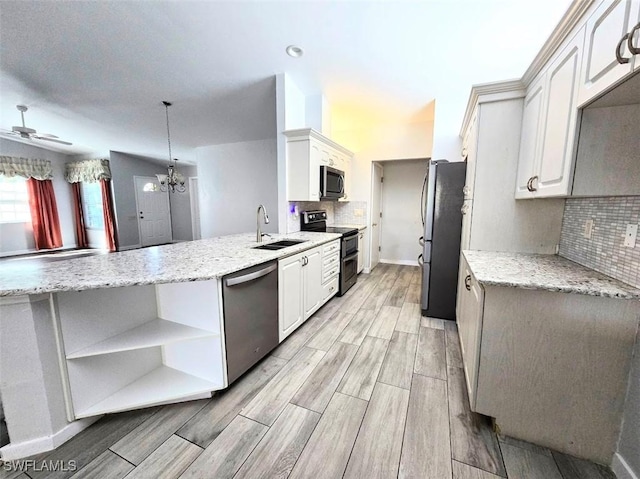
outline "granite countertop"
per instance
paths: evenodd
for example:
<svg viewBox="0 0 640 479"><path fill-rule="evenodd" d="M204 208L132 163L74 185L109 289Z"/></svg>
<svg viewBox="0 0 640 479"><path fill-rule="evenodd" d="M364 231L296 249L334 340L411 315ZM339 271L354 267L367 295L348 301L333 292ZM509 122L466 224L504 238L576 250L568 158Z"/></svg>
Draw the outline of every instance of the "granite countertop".
<svg viewBox="0 0 640 479"><path fill-rule="evenodd" d="M265 262L291 255L339 238L339 234L329 233L300 232L285 235L273 234L271 238L263 240L263 245L283 239L306 239L304 243L274 251L253 249L256 245L255 232L165 245L115 253L105 254L52 262L26 262L22 264L20 260L5 262L0 267L0 296L11 296L127 286L215 279L230 273Z"/></svg>
<svg viewBox="0 0 640 479"><path fill-rule="evenodd" d="M640 299L640 290L632 286L583 266L557 255L498 252L464 250L463 254L476 280L483 285L500 286L553 291L625 299Z"/></svg>

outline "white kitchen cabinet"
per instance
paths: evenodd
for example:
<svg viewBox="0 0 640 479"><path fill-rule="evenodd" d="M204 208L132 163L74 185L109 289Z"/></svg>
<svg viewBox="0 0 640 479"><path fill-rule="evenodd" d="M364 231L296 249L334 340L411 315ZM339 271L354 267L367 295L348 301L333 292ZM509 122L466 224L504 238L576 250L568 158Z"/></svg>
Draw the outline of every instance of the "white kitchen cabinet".
<svg viewBox="0 0 640 479"><path fill-rule="evenodd" d="M552 60L549 66L529 88L524 107L521 142L515 198L536 198L568 195L570 191L572 165L578 113L577 104L577 83L581 62L581 51L584 39L584 28L576 34Z"/></svg>
<svg viewBox="0 0 640 479"><path fill-rule="evenodd" d="M326 267L323 263L323 251L328 246L324 245L310 249L283 259L279 260L279 340L282 341L295 330L331 297L326 297L325 284L333 278L322 278ZM339 271L339 266L334 266L335 270Z"/></svg>
<svg viewBox="0 0 640 479"><path fill-rule="evenodd" d="M308 319L320 306L323 298L322 279L323 266L322 257L322 249L319 247L305 252L305 262L303 266L304 298L304 320Z"/></svg>
<svg viewBox="0 0 640 479"><path fill-rule="evenodd" d="M357 268L357 272L360 273L364 270L364 256L365 238L364 240L365 233L364 229L358 232L358 245Z"/></svg>
<svg viewBox="0 0 640 479"><path fill-rule="evenodd" d="M543 75L529 87L524 103L522 122L522 130L520 142L520 149L518 161L518 168L515 198L526 198L533 197L533 193L530 190L529 182L534 175L538 153L541 124L541 115L543 108L545 80Z"/></svg>
<svg viewBox="0 0 640 479"><path fill-rule="evenodd" d="M287 138L286 170L287 178L287 201L320 201L320 166L325 165L345 171L345 200L349 199L351 180L351 159L353 155L350 151L312 129L302 129L285 131L284 133Z"/></svg>
<svg viewBox="0 0 640 479"><path fill-rule="evenodd" d="M304 320L304 280L303 273L304 253L300 253L278 261L279 277L278 285L279 303L279 341L283 340L300 326Z"/></svg>
<svg viewBox="0 0 640 479"><path fill-rule="evenodd" d="M222 334L221 293L217 280L63 292L52 295L55 306L54 320L60 345L59 353L66 398L68 420L72 420L143 407L205 395L225 387L227 383Z"/></svg>
<svg viewBox="0 0 640 479"><path fill-rule="evenodd" d="M632 56L628 49L627 42L623 42L620 51L621 56L629 58L629 62L624 64L617 63L615 52L618 44L622 38L640 20L640 0L604 0L591 15L586 24L586 37L584 45L584 61L582 65L579 85L578 104L582 105L597 96L618 81L638 67L640 60L638 55Z"/></svg>
<svg viewBox="0 0 640 479"><path fill-rule="evenodd" d="M479 365L480 343L482 326L484 294L481 286L474 278L462 256L460 268L463 281L459 283L458 288L457 321L458 327L469 400L471 409L475 410L478 371Z"/></svg>

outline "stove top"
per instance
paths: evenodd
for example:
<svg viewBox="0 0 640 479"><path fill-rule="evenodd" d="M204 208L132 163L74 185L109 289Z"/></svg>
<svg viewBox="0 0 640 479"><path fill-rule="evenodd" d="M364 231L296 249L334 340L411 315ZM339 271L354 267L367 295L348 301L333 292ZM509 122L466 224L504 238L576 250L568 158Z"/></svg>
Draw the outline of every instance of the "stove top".
<svg viewBox="0 0 640 479"><path fill-rule="evenodd" d="M359 233L357 228L340 227L326 227L324 232L331 233L336 233L344 235L350 235Z"/></svg>
<svg viewBox="0 0 640 479"><path fill-rule="evenodd" d="M302 212L301 217L301 231L311 231L332 233L336 233L345 236L354 235L358 234L358 228L340 227L326 227L327 214L325 210L312 210L308 211Z"/></svg>

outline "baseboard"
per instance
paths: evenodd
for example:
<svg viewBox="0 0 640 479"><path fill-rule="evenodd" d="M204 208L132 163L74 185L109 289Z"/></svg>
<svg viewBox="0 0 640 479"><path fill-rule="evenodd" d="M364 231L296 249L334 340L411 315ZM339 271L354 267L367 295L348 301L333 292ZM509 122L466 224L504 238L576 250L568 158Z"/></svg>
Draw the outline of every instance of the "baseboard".
<svg viewBox="0 0 640 479"><path fill-rule="evenodd" d="M5 461L12 461L53 450L88 427L103 416L92 417L80 419L68 424L63 428L51 436L47 436L18 443L10 443L0 449L0 458Z"/></svg>
<svg viewBox="0 0 640 479"><path fill-rule="evenodd" d="M616 453L613 458L611 466L612 471L613 471L618 479L640 479L637 473L640 473L640 471L634 472L631 467L620 454Z"/></svg>
<svg viewBox="0 0 640 479"><path fill-rule="evenodd" d="M118 251L124 251L136 249L140 249L142 247L141 244L135 244L137 245L119 246Z"/></svg>
<svg viewBox="0 0 640 479"><path fill-rule="evenodd" d="M419 266L418 262L413 260L394 260L380 259L379 262L385 264L405 265L408 266Z"/></svg>

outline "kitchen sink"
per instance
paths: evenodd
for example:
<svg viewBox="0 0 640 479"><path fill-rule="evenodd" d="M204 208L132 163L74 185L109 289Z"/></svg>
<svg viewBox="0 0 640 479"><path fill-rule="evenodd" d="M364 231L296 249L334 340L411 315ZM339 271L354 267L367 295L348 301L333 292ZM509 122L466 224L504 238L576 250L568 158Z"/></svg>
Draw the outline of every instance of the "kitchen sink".
<svg viewBox="0 0 640 479"><path fill-rule="evenodd" d="M275 242L255 247L253 249L273 250L277 250L309 241L307 240L281 240Z"/></svg>

